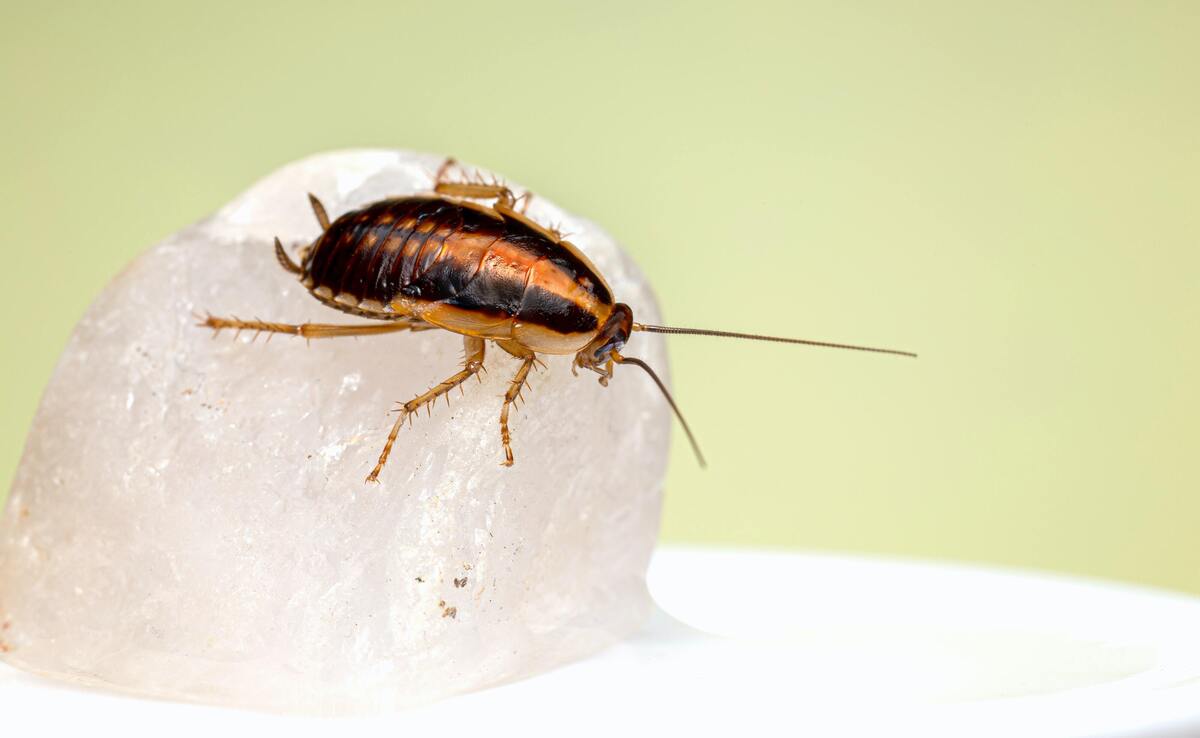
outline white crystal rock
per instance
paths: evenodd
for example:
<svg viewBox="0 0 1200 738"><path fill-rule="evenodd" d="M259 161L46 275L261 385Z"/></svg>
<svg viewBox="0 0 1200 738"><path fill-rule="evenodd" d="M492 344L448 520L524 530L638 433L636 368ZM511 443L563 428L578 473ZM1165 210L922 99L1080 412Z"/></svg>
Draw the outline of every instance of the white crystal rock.
<svg viewBox="0 0 1200 738"><path fill-rule="evenodd" d="M96 300L74 332L38 409L0 528L0 658L38 674L145 695L267 709L330 713L389 709L528 676L597 651L635 630L650 610L644 575L657 532L670 423L667 405L646 375L622 368L607 389L589 372L573 378L568 357L548 357L512 421L516 466L503 469L498 420L501 398L519 362L489 345L484 377L402 430L379 486L364 484L394 418L391 409L460 368L462 337L443 331L312 341L282 336L256 342L196 327L195 311L289 322L359 322L318 302L274 260L272 237L295 246L319 234L305 194L317 193L333 216L380 198L429 190L441 157L392 151L351 151L314 156L278 170L210 218L165 240L133 263ZM558 224L597 266L640 321L658 320L652 291L609 235L538 196L528 213L540 222ZM660 338L637 333L627 350L665 372L666 354Z"/></svg>

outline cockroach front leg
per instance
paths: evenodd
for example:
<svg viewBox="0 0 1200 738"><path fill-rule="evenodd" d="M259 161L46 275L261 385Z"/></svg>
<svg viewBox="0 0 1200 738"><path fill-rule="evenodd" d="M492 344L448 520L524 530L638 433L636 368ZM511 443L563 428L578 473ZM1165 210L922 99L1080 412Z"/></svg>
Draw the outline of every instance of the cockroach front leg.
<svg viewBox="0 0 1200 738"><path fill-rule="evenodd" d="M513 405L525 386L530 372L537 360L535 354L522 346L509 342L501 342L497 344L510 354L522 359L522 363L511 381L504 398L504 402L500 416L501 439L505 455L504 466L513 466L514 458L511 446L511 435L508 423L510 409Z"/></svg>
<svg viewBox="0 0 1200 738"><path fill-rule="evenodd" d="M214 329L214 337L223 330L229 329L237 332L248 331L259 333L282 333L309 339L373 335L410 330L415 331L428 330L437 327L423 321L413 318L404 318L375 324L349 325L324 324L316 323L292 324L270 322L258 320L243 320L236 318L224 318L208 315L198 325Z"/></svg>
<svg viewBox="0 0 1200 738"><path fill-rule="evenodd" d="M422 407L438 398L477 374L482 369L485 355L485 342L482 338L464 336L464 347L466 356L463 369L424 393L405 403L399 409L399 414L392 428L376 465L367 478L366 482L377 482L379 474L386 463L399 431L405 420Z"/></svg>

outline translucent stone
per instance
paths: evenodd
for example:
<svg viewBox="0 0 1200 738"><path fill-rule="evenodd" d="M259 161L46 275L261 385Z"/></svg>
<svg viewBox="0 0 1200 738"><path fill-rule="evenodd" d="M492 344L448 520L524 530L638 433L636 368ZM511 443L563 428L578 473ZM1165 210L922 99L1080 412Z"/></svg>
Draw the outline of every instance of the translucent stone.
<svg viewBox="0 0 1200 738"><path fill-rule="evenodd" d="M271 244L276 235L294 250L320 233L305 194L320 196L332 216L386 196L428 191L441 157L392 151L352 151L315 156L284 167L202 222L179 232L140 257L107 287L78 325L41 401L0 527L0 659L42 675L144 695L259 708L329 713L390 709L531 675L600 650L636 629L651 609L643 575L657 534L670 425L667 406L647 376L622 366L607 389L590 372L573 377L569 357L545 357L512 421L515 467L503 468L498 421L502 396L519 361L489 345L485 375L402 430L380 485L364 484L393 420L392 408L459 369L462 337L443 331L312 341L210 335L193 317L203 311L283 322L361 322L317 303L276 261ZM658 320L654 297L636 267L605 232L538 196L528 212L536 221L557 224L589 256L640 321ZM636 333L626 351L666 371L662 339Z"/></svg>

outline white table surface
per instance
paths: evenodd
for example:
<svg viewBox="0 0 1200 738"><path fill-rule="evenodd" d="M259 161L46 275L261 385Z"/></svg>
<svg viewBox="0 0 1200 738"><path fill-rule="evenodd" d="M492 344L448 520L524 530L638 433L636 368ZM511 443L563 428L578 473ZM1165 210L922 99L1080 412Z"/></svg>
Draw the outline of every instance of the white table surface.
<svg viewBox="0 0 1200 738"><path fill-rule="evenodd" d="M696 735L1031 736L1200 736L1200 598L1124 585L1040 574L930 563L807 554L667 548L657 554L648 579L660 609L638 636L591 659L528 680L451 699L424 708L373 718L311 719L136 699L73 688L0 666L0 733L6 735L117 733L124 735L253 735L454 736Z"/></svg>

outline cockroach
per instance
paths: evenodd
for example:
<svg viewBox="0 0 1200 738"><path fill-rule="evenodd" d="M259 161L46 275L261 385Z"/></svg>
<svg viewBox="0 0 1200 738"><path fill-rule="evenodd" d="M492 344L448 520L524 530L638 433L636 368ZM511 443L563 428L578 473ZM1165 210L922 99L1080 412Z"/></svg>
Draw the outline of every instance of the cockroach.
<svg viewBox="0 0 1200 738"><path fill-rule="evenodd" d="M308 199L323 233L293 261L277 237L273 245L281 267L296 276L316 299L334 309L381 322L361 325L291 324L208 316L200 324L219 332L224 329L290 334L312 339L442 329L463 335L466 356L461 370L401 406L377 462L366 481L376 483L406 418L482 371L487 341L522 361L504 397L499 420L505 467L514 464L508 416L540 354L575 355L571 370L584 369L599 374L599 382L606 387L616 365L634 365L645 371L658 387L680 423L701 466L706 465L694 435L662 380L645 361L620 353L633 332L714 336L854 350L916 357L908 351L724 331L638 324L629 305L615 301L609 285L587 257L555 230L540 225L525 214L532 196L527 192L518 197L503 182L453 181L447 176L456 162L448 158L436 173L431 194L385 199L346 213L331 222L322 203L311 193Z"/></svg>

